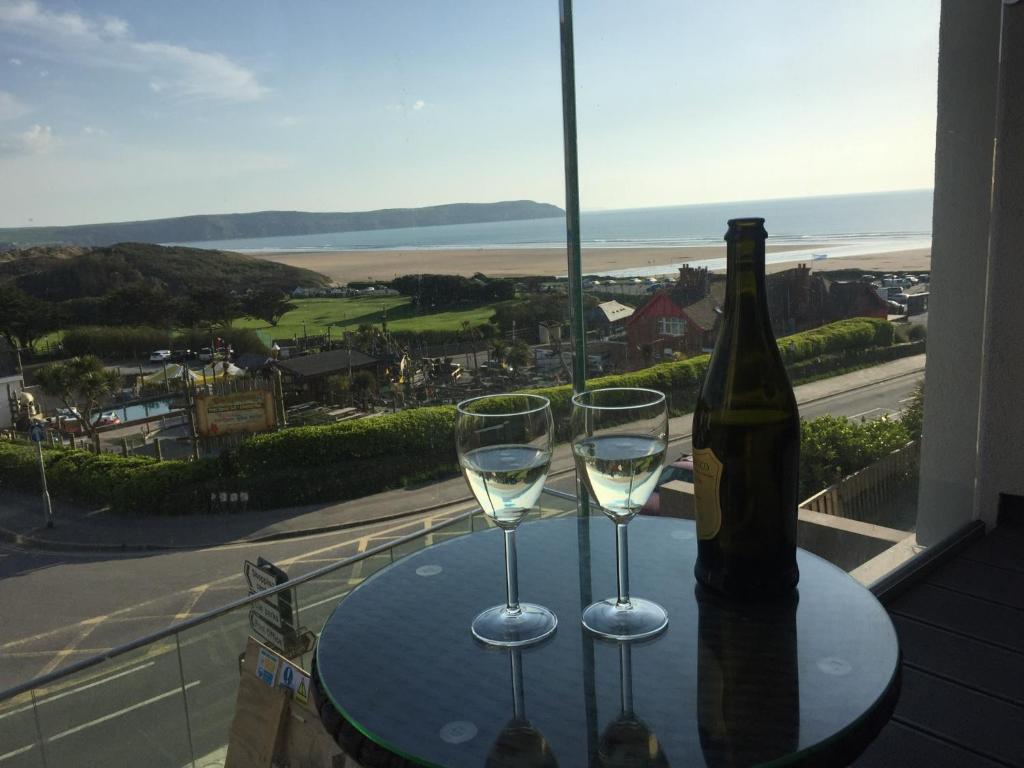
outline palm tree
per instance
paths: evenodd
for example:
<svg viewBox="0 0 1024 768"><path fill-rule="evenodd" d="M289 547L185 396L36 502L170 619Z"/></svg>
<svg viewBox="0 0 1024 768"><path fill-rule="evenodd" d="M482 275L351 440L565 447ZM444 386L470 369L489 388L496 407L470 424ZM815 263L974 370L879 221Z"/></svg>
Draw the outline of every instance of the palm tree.
<svg viewBox="0 0 1024 768"><path fill-rule="evenodd" d="M471 325L468 320L463 320L461 326L463 337L471 342L474 361L474 373L478 370L477 347L476 342L481 337L478 329Z"/></svg>

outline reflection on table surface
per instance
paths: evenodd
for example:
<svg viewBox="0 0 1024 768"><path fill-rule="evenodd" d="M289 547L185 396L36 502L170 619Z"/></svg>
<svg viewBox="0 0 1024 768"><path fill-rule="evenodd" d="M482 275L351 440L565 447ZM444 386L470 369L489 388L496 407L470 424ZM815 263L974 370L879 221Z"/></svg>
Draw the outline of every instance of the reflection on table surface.
<svg viewBox="0 0 1024 768"><path fill-rule="evenodd" d="M318 650L318 675L354 729L394 753L435 765L733 766L790 757L819 764L842 764L864 747L882 725L864 714L884 718L894 699L898 649L890 620L872 596L844 573L812 555L800 551L801 587L790 599L771 604L731 604L695 588L692 571L696 548L692 521L642 517L634 522L633 584L669 610L670 628L660 636L631 644L595 639L578 624L581 605L614 590L614 545L610 521L594 518L550 520L524 524L520 531L520 577L522 598L542 601L559 615L558 631L541 644L511 651L482 646L470 637L469 622L493 597L491 586L502 573L503 544L498 532L482 532L423 550L374 575L344 600L325 626Z"/></svg>

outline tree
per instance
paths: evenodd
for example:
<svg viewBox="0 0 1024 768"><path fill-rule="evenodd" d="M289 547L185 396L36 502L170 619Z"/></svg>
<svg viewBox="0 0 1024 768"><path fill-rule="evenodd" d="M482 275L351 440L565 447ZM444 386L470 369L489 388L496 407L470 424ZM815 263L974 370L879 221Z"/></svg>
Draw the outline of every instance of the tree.
<svg viewBox="0 0 1024 768"><path fill-rule="evenodd" d="M176 324L178 307L174 300L162 286L141 282L124 285L116 288L101 299L104 315L103 324L122 325L142 325L160 328L170 328Z"/></svg>
<svg viewBox="0 0 1024 768"><path fill-rule="evenodd" d="M39 300L25 293L12 283L0 283L0 335L4 336L10 344L16 348L32 348L37 340L42 336L58 327L59 323L58 317L51 304Z"/></svg>
<svg viewBox="0 0 1024 768"><path fill-rule="evenodd" d="M492 339L490 353L493 357L494 361L498 363L499 366L504 367L509 347L507 342L500 338Z"/></svg>
<svg viewBox="0 0 1024 768"><path fill-rule="evenodd" d="M531 350L528 344L524 342L518 342L510 348L506 355L506 359L509 365L513 370L518 371L528 366L531 361Z"/></svg>
<svg viewBox="0 0 1024 768"><path fill-rule="evenodd" d="M916 440L921 438L924 410L924 380L922 379L917 384L912 394L909 404L902 411L901 421L911 438Z"/></svg>
<svg viewBox="0 0 1024 768"><path fill-rule="evenodd" d="M245 315L252 318L262 320L275 327L286 313L297 308L298 305L290 301L288 294L272 289L259 289L248 292L242 299L240 306Z"/></svg>
<svg viewBox="0 0 1024 768"><path fill-rule="evenodd" d="M461 329L463 338L471 343L473 347L472 351L474 359L474 371L479 370L477 345L476 343L481 337L479 330L472 326L468 320L463 320L461 324Z"/></svg>
<svg viewBox="0 0 1024 768"><path fill-rule="evenodd" d="M99 358L91 355L85 355L45 366L36 372L36 379L46 393L59 398L68 409L78 410L82 428L91 438L95 438L96 430L93 424L93 415L105 398L120 390L120 380L116 371L105 369Z"/></svg>
<svg viewBox="0 0 1024 768"><path fill-rule="evenodd" d="M189 325L196 326L207 324L228 327L240 312L238 301L226 290L214 287L208 288L193 289L190 294L188 302L179 309L181 319Z"/></svg>

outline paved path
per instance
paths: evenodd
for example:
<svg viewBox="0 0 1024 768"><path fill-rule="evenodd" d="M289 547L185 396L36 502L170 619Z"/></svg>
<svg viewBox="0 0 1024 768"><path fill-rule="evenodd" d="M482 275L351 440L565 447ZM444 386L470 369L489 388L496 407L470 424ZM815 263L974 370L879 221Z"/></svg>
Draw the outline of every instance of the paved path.
<svg viewBox="0 0 1024 768"><path fill-rule="evenodd" d="M39 496L5 490L0 501L0 539L27 548L72 551L151 551L213 547L222 545L267 541L347 529L397 519L472 501L462 477L454 477L417 487L392 490L344 502L240 513L153 517L120 515L61 502L54 503L55 528L44 528ZM925 355L919 355L798 386L795 391L803 413L809 416L817 415L813 403L894 379L923 374ZM689 446L691 415L684 415L670 420L671 456ZM552 463L552 480L558 480L573 470L569 445L557 446ZM866 412L868 417L880 415Z"/></svg>

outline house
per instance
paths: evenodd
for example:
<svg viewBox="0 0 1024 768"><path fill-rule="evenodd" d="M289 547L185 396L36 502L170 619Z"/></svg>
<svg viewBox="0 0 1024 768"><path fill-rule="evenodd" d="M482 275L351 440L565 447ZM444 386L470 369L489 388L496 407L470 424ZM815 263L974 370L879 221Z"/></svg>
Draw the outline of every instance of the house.
<svg viewBox="0 0 1024 768"><path fill-rule="evenodd" d="M308 394L311 397L319 399L328 389L328 379L333 376L346 375L363 370L369 370L379 377L382 372L383 362L357 350L347 349L337 349L326 352L294 357L284 360L275 360L272 365L282 372L286 387Z"/></svg>
<svg viewBox="0 0 1024 768"><path fill-rule="evenodd" d="M724 283L721 279L713 281L707 269L682 266L677 283L670 288L658 292L645 304L633 312L625 323L631 356L635 364L648 364L660 359L671 357L676 353L693 354L713 345L724 297Z"/></svg>
<svg viewBox="0 0 1024 768"><path fill-rule="evenodd" d="M627 320L633 315L634 309L612 299L596 306L586 313L587 330L596 331L599 336L606 337L623 329Z"/></svg>
<svg viewBox="0 0 1024 768"><path fill-rule="evenodd" d="M640 353L637 363L647 363L672 356L676 353L693 354L713 347L724 303L725 284L723 275L710 276L704 268L695 269L684 266L675 285L658 293L626 322L631 351ZM766 280L767 302L774 335L780 337L851 317L887 317L887 304L868 283L833 281L813 273L806 263L768 276Z"/></svg>
<svg viewBox="0 0 1024 768"><path fill-rule="evenodd" d="M885 319L888 314L888 308L887 301L881 298L870 284L863 282L842 282L837 281L828 283L828 300L826 315L828 322L836 320L854 317L869 317ZM924 292L928 291L925 285Z"/></svg>

